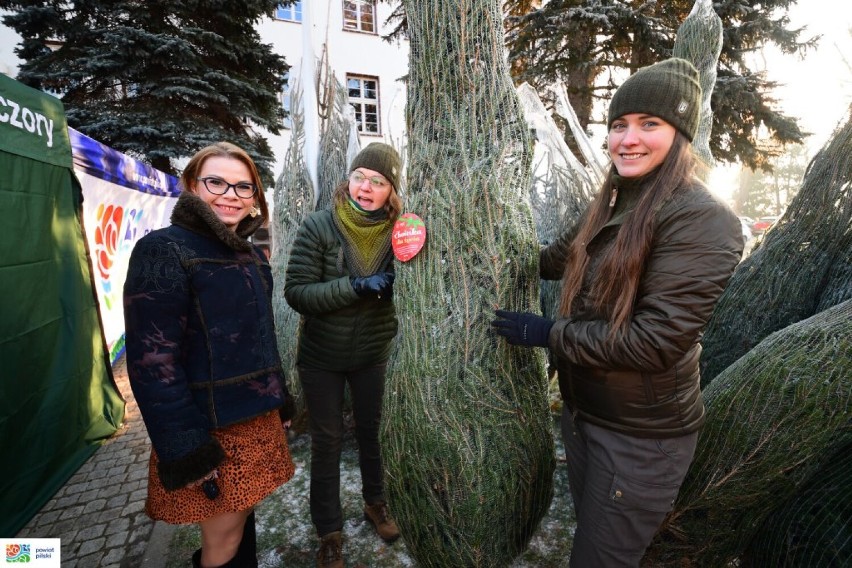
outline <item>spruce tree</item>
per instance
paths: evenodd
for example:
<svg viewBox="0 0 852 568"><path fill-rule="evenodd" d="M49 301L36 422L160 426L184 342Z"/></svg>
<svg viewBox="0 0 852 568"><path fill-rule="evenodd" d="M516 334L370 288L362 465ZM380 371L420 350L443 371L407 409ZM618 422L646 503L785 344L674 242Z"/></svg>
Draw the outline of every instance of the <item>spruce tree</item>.
<svg viewBox="0 0 852 568"><path fill-rule="evenodd" d="M551 0L539 8L517 16L518 9L529 3L521 0L508 0L503 8L514 12L507 20L507 40L515 82L528 82L540 90L557 80L563 80L569 89L569 99L584 127L604 118L594 114L595 101L608 99L625 76L619 69L629 72L671 56L678 27L693 7L695 0L673 0L669 2L565 0ZM786 11L797 0L771 0L764 2L753 0L721 0L712 4L723 25L723 42L712 100L713 122L710 146L713 156L724 163L740 162L751 168L769 168L769 159L781 151L786 144L801 142L806 135L800 128L796 119L785 115L771 93L776 84L754 69L747 57L771 42L789 54L800 54L816 45L817 38L803 39L804 29L791 29ZM771 144L758 144L758 135L763 125L769 131Z"/></svg>
<svg viewBox="0 0 852 568"><path fill-rule="evenodd" d="M232 2L187 0L169 1L105 1L75 0L67 3L54 0L22 1L0 0L0 7L12 12L2 18L5 24L14 29L24 38L15 51L23 61L17 79L26 84L58 94L65 106L69 125L97 140L148 163L167 173L176 173L175 160L189 156L202 147L224 139L243 147L257 162L264 180L271 181L272 152L265 138L253 129L255 125L277 134L285 114L278 97L288 64L267 45L262 43L255 29L257 22L283 2L245 0Z"/></svg>

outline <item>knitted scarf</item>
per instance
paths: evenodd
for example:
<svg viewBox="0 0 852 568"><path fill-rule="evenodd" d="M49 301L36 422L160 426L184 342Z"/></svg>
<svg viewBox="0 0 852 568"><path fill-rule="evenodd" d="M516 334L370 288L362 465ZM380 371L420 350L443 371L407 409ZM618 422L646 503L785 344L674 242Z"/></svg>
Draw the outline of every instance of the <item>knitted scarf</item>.
<svg viewBox="0 0 852 568"><path fill-rule="evenodd" d="M346 203L335 203L332 208L332 218L340 238L345 259L351 273L357 277L367 276L378 272L383 266L390 253L392 224L384 209L370 212L364 210L349 198Z"/></svg>

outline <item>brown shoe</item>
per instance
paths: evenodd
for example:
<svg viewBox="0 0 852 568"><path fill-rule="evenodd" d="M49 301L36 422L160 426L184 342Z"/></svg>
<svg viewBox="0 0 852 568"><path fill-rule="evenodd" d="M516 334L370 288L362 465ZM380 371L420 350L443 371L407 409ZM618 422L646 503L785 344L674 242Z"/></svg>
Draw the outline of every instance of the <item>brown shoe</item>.
<svg viewBox="0 0 852 568"><path fill-rule="evenodd" d="M365 519L372 523L380 537L386 542L391 543L398 539L400 535L397 525L391 517L386 503L382 502L372 504L365 504L364 513Z"/></svg>
<svg viewBox="0 0 852 568"><path fill-rule="evenodd" d="M340 531L336 531L323 536L321 539L320 547L317 554L317 568L343 568L344 564L342 556L342 535Z"/></svg>

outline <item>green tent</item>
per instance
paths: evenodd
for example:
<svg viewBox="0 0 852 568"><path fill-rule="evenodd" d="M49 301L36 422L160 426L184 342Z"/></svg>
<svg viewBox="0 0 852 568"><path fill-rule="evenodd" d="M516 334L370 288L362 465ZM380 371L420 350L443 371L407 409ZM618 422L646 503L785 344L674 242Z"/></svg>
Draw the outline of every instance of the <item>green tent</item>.
<svg viewBox="0 0 852 568"><path fill-rule="evenodd" d="M0 448L4 465L0 481L0 537L12 538L93 453L101 442L116 431L124 416L124 402L115 386L102 334L81 219L82 189L72 170L72 154L62 102L0 74L0 216L0 369Z"/></svg>

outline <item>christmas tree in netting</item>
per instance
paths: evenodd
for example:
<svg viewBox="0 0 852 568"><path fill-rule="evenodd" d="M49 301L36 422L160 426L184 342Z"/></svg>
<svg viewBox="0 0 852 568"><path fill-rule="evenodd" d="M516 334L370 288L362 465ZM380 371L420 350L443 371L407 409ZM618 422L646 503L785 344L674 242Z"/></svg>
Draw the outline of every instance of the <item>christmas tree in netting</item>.
<svg viewBox="0 0 852 568"><path fill-rule="evenodd" d="M765 235L764 239L739 266L716 307L707 327L702 343L704 348L701 361L703 387L724 369L755 346L769 334L852 297L852 170L852 106L847 111L846 121L809 164L800 190L778 222Z"/></svg>
<svg viewBox="0 0 852 568"><path fill-rule="evenodd" d="M311 212L327 205L335 187L347 177L347 157L352 121L352 112L345 89L325 67L320 66L319 77L325 69L325 79L321 85L320 98L325 101L322 108L317 171L318 187L316 191L311 180L304 152L306 142L302 98L305 93L299 80L295 81L290 93L291 109L291 137L281 173L276 182L273 194L274 207L270 227L272 238L272 254L270 262L277 290L283 290L286 270L292 242L301 223ZM296 368L298 330L301 316L288 305L282 293L276 293L272 299L278 345L289 390L294 399L296 407L295 428L303 429L305 404Z"/></svg>
<svg viewBox="0 0 852 568"><path fill-rule="evenodd" d="M321 91L320 115L322 128L320 133L318 178L319 194L317 205L317 210L327 208L331 203L335 188L347 177L349 164L360 149L360 142L357 135L354 111L348 100L348 92L330 71L326 65L321 65L320 69L325 71L324 87Z"/></svg>
<svg viewBox="0 0 852 568"><path fill-rule="evenodd" d="M394 297L401 325L386 388L381 436L389 502L411 555L423 566L504 566L523 551L550 504L555 459L542 350L510 347L489 330L495 307L526 311L538 309L538 244L529 205L531 143L505 60L500 5L496 0L469 2L431 0L405 3L410 39L407 118L408 133L406 210L422 216L428 232L425 248L407 264L398 263Z"/></svg>
<svg viewBox="0 0 852 568"><path fill-rule="evenodd" d="M690 13L678 28L672 56L682 58L691 62L699 72L699 80L702 90L701 110L698 130L692 144L694 151L709 168L715 163L709 146L713 116L711 106L711 97L716 83L718 62L722 47L723 38L722 21L715 11L711 0L697 0Z"/></svg>
<svg viewBox="0 0 852 568"><path fill-rule="evenodd" d="M786 502L778 506L760 528L743 555L743 565L753 568L805 567L838 568L852 565L852 501L849 497L849 491L852 486L852 443L848 443L830 457L827 463L814 474L809 483Z"/></svg>
<svg viewBox="0 0 852 568"><path fill-rule="evenodd" d="M707 409L707 420L700 435L694 461L682 486L673 510L647 555L648 564L654 566L729 566L740 557L778 506L804 493L809 484L822 481L818 477L839 449L852 443L850 420L852 408L852 304L850 300L787 327L769 336L720 374L703 392Z"/></svg>
<svg viewBox="0 0 852 568"><path fill-rule="evenodd" d="M290 105L291 138L284 160L282 171L275 183L273 194L273 208L270 223L270 232L272 239L272 252L270 263L277 293L273 297L273 312L275 320L277 342L288 387L296 405L296 426L300 428L305 406L296 370L297 343L295 339L301 316L287 304L283 294L286 267L289 260L290 248L298 228L307 215L314 210L315 193L305 162L303 151L305 137L301 99L303 92L297 80L291 89Z"/></svg>
<svg viewBox="0 0 852 568"><path fill-rule="evenodd" d="M595 188L590 175L568 147L561 132L534 89L525 82L516 89L527 122L534 137L533 174L529 197L539 243L545 246L555 241L561 233L574 224L591 201ZM541 281L541 309L544 317L555 318L558 306L558 298L561 281Z"/></svg>

